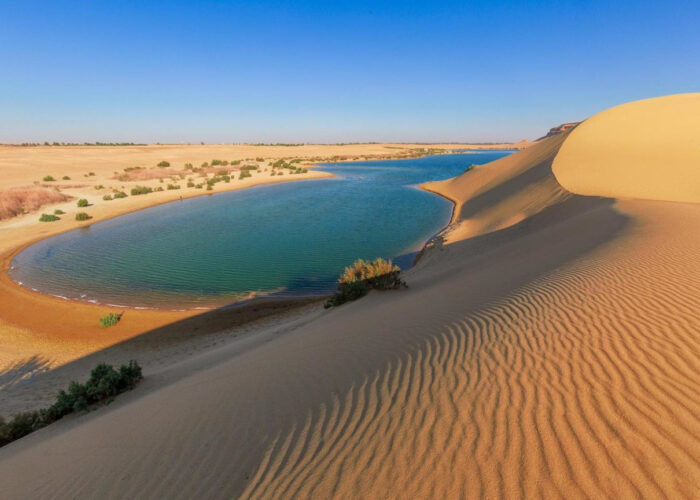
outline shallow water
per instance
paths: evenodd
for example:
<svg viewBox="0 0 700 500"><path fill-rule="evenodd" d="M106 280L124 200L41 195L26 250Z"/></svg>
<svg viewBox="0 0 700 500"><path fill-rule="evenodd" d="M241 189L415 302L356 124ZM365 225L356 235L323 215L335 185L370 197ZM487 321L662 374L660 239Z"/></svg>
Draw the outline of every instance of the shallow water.
<svg viewBox="0 0 700 500"><path fill-rule="evenodd" d="M255 294L319 294L333 290L338 276L344 268L358 258L390 257L403 268L410 266L416 253L426 241L449 222L453 205L441 197L418 189L417 184L456 176L472 164L485 163L509 154L503 150L426 157L419 159L330 164L323 169L336 174L339 178L303 181L265 186L178 201L154 207L49 238L27 248L14 259L10 275L25 286L61 297L125 306L175 309L218 306Z"/></svg>

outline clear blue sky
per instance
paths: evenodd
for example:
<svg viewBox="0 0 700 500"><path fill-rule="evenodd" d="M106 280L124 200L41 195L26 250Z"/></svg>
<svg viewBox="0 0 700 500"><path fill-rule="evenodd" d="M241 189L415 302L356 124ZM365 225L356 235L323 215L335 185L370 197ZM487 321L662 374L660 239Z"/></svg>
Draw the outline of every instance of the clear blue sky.
<svg viewBox="0 0 700 500"><path fill-rule="evenodd" d="M442 2L382 1L132 2L0 0L0 142L44 141L243 142L440 141L485 141L535 138L562 121L579 120L615 104L647 97L700 90L700 1Z"/></svg>

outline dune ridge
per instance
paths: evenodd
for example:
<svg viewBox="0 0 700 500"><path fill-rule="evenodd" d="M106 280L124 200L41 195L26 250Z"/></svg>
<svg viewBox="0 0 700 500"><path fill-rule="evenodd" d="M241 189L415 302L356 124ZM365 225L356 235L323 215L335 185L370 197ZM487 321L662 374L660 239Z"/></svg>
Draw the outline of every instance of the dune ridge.
<svg viewBox="0 0 700 500"><path fill-rule="evenodd" d="M430 246L416 266L407 273L408 290L378 294L327 312L281 336L240 351L232 344L194 358L171 370L184 374L171 383L150 382L107 409L45 429L0 450L0 483L12 498L56 497L383 498L693 498L700 496L700 228L700 197L689 203L617 199L615 190L583 196L567 189L576 183L556 180L581 166L573 163L559 170L552 167L576 130L548 138L504 160L470 170L456 179L427 186L457 202L453 224ZM649 120L655 116L652 108L634 111ZM700 155L686 160L698 164ZM646 100L633 105L645 109Z"/></svg>

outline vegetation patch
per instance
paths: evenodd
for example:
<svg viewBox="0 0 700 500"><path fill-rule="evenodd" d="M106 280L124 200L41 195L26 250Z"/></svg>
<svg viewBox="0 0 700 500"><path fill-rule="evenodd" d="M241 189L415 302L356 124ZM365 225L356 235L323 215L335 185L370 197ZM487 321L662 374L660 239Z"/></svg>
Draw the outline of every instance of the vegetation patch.
<svg viewBox="0 0 700 500"><path fill-rule="evenodd" d="M42 213L39 219L40 222L51 222L56 221L61 219L57 216L52 214L48 214Z"/></svg>
<svg viewBox="0 0 700 500"><path fill-rule="evenodd" d="M77 202L77 206L80 207L86 207L89 205L87 199L79 199Z"/></svg>
<svg viewBox="0 0 700 500"><path fill-rule="evenodd" d="M71 413L85 411L93 409L102 404L108 404L120 393L133 389L142 378L142 370L138 363L132 360L127 364L120 366L118 370L107 364L99 364L93 369L87 382L83 384L73 381L70 384L67 391L63 390L59 392L53 405L36 411L26 412L16 414L7 422L0 416L0 447L48 425Z"/></svg>
<svg viewBox="0 0 700 500"><path fill-rule="evenodd" d="M158 163L157 166L161 168L165 168L170 166L170 163L167 161L162 161Z"/></svg>
<svg viewBox="0 0 700 500"><path fill-rule="evenodd" d="M131 189L131 194L132 196L149 194L153 192L153 190L151 187L143 186L136 186Z"/></svg>
<svg viewBox="0 0 700 500"><path fill-rule="evenodd" d="M92 217L88 214L84 212L78 212L80 213L76 213L75 218L78 221L83 221L91 219Z"/></svg>
<svg viewBox="0 0 700 500"><path fill-rule="evenodd" d="M393 265L392 260L386 260L379 258L372 262L361 259L354 262L352 266L346 267L344 272L338 280L338 291L328 299L323 307L328 308L340 305L346 302L358 299L365 295L372 289L379 290L399 289L408 286L400 277L400 267Z"/></svg>
<svg viewBox="0 0 700 500"><path fill-rule="evenodd" d="M113 197L114 199L125 198L128 196L125 192L121 191L120 191L113 193Z"/></svg>
<svg viewBox="0 0 700 500"><path fill-rule="evenodd" d="M44 179L41 179L45 182L50 182L55 181L55 178L53 176L49 175L46 176L42 178Z"/></svg>
<svg viewBox="0 0 700 500"><path fill-rule="evenodd" d="M56 209L55 211L54 209L54 214L57 215L62 215L66 213L65 211L64 213L64 211L60 209Z"/></svg>
<svg viewBox="0 0 700 500"><path fill-rule="evenodd" d="M109 194L105 195L104 194L102 199L105 201L110 201L114 198L111 197L113 196Z"/></svg>
<svg viewBox="0 0 700 500"><path fill-rule="evenodd" d="M99 321L101 326L104 328L109 328L107 327L115 326L121 319L123 313L110 313L102 317L101 317Z"/></svg>

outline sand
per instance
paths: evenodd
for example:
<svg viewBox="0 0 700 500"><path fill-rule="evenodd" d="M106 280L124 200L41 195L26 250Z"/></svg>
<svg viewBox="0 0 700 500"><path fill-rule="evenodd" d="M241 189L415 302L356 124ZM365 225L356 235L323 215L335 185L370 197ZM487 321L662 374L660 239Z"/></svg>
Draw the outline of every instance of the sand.
<svg viewBox="0 0 700 500"><path fill-rule="evenodd" d="M457 203L453 223L406 275L409 289L377 294L329 311L313 310L286 330L249 336L242 342L227 342L147 377L142 386L96 412L64 420L0 449L0 481L8 498L54 497L430 498L697 498L700 494L700 251L700 200L654 201L651 191L629 199L617 174L610 173L610 182L624 191L582 194L572 172L585 166L556 160L578 129L550 137L522 152L429 188L443 192ZM630 104L639 120L614 133L639 138L645 122L658 116L654 100ZM664 122L666 128L682 126L684 114ZM700 156L686 156L686 161L698 165Z"/></svg>

